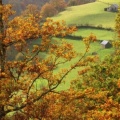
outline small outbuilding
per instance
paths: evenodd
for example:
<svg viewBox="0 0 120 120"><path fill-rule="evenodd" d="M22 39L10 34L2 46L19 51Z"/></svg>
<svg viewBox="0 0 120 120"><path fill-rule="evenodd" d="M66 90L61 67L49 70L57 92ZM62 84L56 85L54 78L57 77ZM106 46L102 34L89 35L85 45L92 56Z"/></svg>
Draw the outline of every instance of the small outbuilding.
<svg viewBox="0 0 120 120"><path fill-rule="evenodd" d="M118 4L111 4L110 7L106 8L104 8L104 11L113 12L118 12L118 8L119 8Z"/></svg>
<svg viewBox="0 0 120 120"><path fill-rule="evenodd" d="M103 48L111 48L112 46L112 45L109 41L105 40L101 42L102 49Z"/></svg>

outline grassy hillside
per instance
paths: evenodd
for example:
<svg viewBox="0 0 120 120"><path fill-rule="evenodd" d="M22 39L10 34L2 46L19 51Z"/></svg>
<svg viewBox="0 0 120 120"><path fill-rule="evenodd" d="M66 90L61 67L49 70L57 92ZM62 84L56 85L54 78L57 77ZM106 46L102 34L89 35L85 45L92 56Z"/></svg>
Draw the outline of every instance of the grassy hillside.
<svg viewBox="0 0 120 120"><path fill-rule="evenodd" d="M120 0L97 0L99 1L107 3L112 3L110 4L115 3L120 3Z"/></svg>
<svg viewBox="0 0 120 120"><path fill-rule="evenodd" d="M104 28L110 28L114 29L115 25L116 12L110 12L104 11L104 7L105 8L110 6L110 4L115 3L119 4L120 0L102 0L100 1L99 1L87 4L76 6L69 7L64 11L60 13L56 16L53 17L54 20L65 20L67 25L78 25L76 26L83 25L96 26L102 26ZM105 40L103 39L109 40L113 40L113 37L115 37L115 33L110 31L105 30L101 30L88 28L82 28L78 30L74 35L79 36L87 37L90 33L92 33L96 34L97 38L101 40Z"/></svg>
<svg viewBox="0 0 120 120"><path fill-rule="evenodd" d="M106 56L114 52L114 49L113 48L107 49L103 49L100 44L100 42L94 42L96 43L92 43L90 46L90 49L88 53L86 54L88 55L92 55L92 52L96 52L97 54L100 58L100 60L103 60L105 57ZM78 70L81 68L77 68L73 70L70 72L71 73L67 75L64 80L66 82L64 83L65 82L61 83L61 85L56 89L59 90L65 90L69 88L70 86L70 82L75 79L78 75ZM85 51L85 46L83 42L84 41L79 40L75 40L65 39L65 40L74 45L74 50L78 53L84 53ZM64 64L60 65L59 66L54 72L56 73L62 68L71 68L69 67L75 63L75 62L79 60L80 56L77 56L76 58L71 61L68 62ZM43 86L47 84L47 81L41 79L37 79L39 80L35 83L37 83L36 85L38 88ZM41 53L40 56L43 55L41 56L46 57L48 56L43 53ZM60 39L57 38L54 39L57 40L59 43Z"/></svg>
<svg viewBox="0 0 120 120"><path fill-rule="evenodd" d="M113 40L116 35L115 32L106 30L93 29L87 28L88 29L84 28L79 28L81 29L77 29L79 30L72 35L75 36L79 36L86 37L90 35L91 33L95 34L98 40Z"/></svg>
<svg viewBox="0 0 120 120"><path fill-rule="evenodd" d="M67 24L74 24L78 25L83 24L89 24L97 26L98 25L102 25L104 27L110 27L114 28L114 24L116 15L116 13L108 12L104 11L105 6L106 7L109 7L109 5L101 2L93 2L95 3L91 3L83 5L76 6L70 7L67 8L66 11L64 11L58 14L58 15L52 18L55 20L65 20Z"/></svg>

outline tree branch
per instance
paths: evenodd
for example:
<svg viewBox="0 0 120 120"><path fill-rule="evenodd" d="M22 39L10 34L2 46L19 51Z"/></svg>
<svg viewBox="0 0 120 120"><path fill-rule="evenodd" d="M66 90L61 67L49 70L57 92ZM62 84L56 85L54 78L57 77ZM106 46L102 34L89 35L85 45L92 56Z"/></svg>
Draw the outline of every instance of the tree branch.
<svg viewBox="0 0 120 120"><path fill-rule="evenodd" d="M55 86L49 89L36 98L37 99L32 100L32 102L29 102L19 107L14 108L13 110L9 110L5 111L5 114L7 114L7 113L20 110L24 108L28 105L30 105L41 99L41 98L51 92L53 92L53 90L55 90L61 83L65 77L66 76L67 76L69 72L70 72L75 68L76 68L78 63L86 56L87 50L86 51L82 57L77 61L79 62L75 62L77 63L67 71L61 78ZM36 78L32 83L28 91L28 94L33 84L36 80L38 77L36 77ZM39 76L44 73L44 72L48 72L46 71L43 72L43 73L39 74ZM48 71L49 71L49 70L48 69Z"/></svg>

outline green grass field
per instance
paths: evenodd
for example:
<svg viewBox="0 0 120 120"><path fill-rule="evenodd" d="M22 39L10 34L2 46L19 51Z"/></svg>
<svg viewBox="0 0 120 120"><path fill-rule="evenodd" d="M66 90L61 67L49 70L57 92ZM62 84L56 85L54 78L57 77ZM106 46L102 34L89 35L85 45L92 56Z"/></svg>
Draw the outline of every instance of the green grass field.
<svg viewBox="0 0 120 120"><path fill-rule="evenodd" d="M100 58L100 60L102 60L107 56L111 54L111 53L115 51L114 50L113 48L107 49L103 49L100 44L99 42L94 42L96 43L92 43L90 47L90 50L87 55L91 55L93 51L94 52L98 52L97 53ZM81 68L77 68L73 70L65 77L64 81L65 79L65 83L63 83L56 89L59 90L65 90L69 88L70 86L70 82L75 79L78 75L78 70L82 69ZM68 41L74 45L74 49L79 53L83 53L85 52L84 49L85 51L85 46L83 42L84 41L70 40L68 38ZM60 68L65 68L65 67L67 68L72 64L76 62L80 57L79 55L78 57L74 59L70 62L66 64L60 66Z"/></svg>
<svg viewBox="0 0 120 120"><path fill-rule="evenodd" d="M97 0L99 1L107 3L112 3L110 4L115 3L115 4L118 3L119 5L120 1L120 0Z"/></svg>
<svg viewBox="0 0 120 120"><path fill-rule="evenodd" d="M53 17L54 20L62 20L66 21L66 24L71 25L69 24L74 24L78 25L83 24L88 24L96 26L101 25L104 27L110 27L114 28L115 22L116 13L110 12L103 11L105 10L103 9L110 6L107 4L105 4L101 2L94 2L92 3L91 3L83 5L69 7L64 11Z"/></svg>
<svg viewBox="0 0 120 120"><path fill-rule="evenodd" d="M100 60L103 60L105 57L106 56L112 53L114 50L113 48L107 49L103 49L100 44L100 42L94 42L96 43L92 43L90 46L90 49L87 55L92 55L92 52L97 52L97 53L100 58ZM65 90L69 88L70 86L70 82L75 79L78 75L78 72L77 71L82 68L78 68L73 70L65 77L65 80L64 78L65 84L64 82L57 88L58 92L60 90ZM64 39L67 41L72 44L73 44L74 48L74 50L78 53L84 53L85 51L85 46L82 40L76 40ZM67 68L68 68L73 64L78 61L81 56L77 56L76 58L71 61L61 65L59 65L59 67L53 72L58 73L60 69ZM38 88L43 86L47 84L47 81L40 79L38 79L37 83L36 81L37 85ZM58 43L59 41L61 40L57 38Z"/></svg>
<svg viewBox="0 0 120 120"><path fill-rule="evenodd" d="M77 29L79 30L74 33L73 32L73 36L79 36L86 37L90 35L91 33L95 34L98 40L113 40L116 35L115 32L106 30L93 29L89 28L79 28L81 29Z"/></svg>

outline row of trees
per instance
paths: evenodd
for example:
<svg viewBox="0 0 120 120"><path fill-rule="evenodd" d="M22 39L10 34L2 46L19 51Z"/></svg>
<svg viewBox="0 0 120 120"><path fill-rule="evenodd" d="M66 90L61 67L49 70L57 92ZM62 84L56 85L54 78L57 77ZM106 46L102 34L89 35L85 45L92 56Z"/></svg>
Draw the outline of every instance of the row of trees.
<svg viewBox="0 0 120 120"><path fill-rule="evenodd" d="M40 8L47 2L49 2L49 0L3 0L3 3L6 4L11 4L12 5L14 10L16 11L17 15L20 15L22 10L23 12L26 8L26 6L28 6L30 4L38 5L39 9Z"/></svg>
<svg viewBox="0 0 120 120"><path fill-rule="evenodd" d="M41 9L41 14L44 18L53 16L64 10L65 10L66 6L67 8L67 3L63 0L57 1L59 0L50 0L50 2L45 4L45 6L44 4L42 8Z"/></svg>
<svg viewBox="0 0 120 120"><path fill-rule="evenodd" d="M31 5L31 12L32 10L35 11L36 9L37 8L45 20L46 17L50 17L55 15L64 10L66 10L64 9L68 6L71 6L83 4L95 1L93 0L59 0L61 1L55 0L40 0L42 1L36 0L11 0L7 1L9 0L4 0L3 3L11 4L12 5L14 10L16 11L16 15L20 15L22 10L22 13L25 9L26 11L26 5L28 10L28 7L29 9Z"/></svg>
<svg viewBox="0 0 120 120"><path fill-rule="evenodd" d="M37 13L18 16L13 19L8 18L15 13L11 9L11 5L3 5L2 0L0 0L0 120L27 120L31 119L42 120L79 120L83 119L88 120L102 120L118 120L120 117L120 69L120 40L119 42L120 34L120 22L120 10L116 19L116 31L118 34L118 40L114 41L113 45L115 48L114 56L110 56L101 62L97 56L88 56L87 53L90 47L90 43L96 41L96 36L92 34L84 39L83 40L85 44L86 49L84 54L79 54L74 51L74 46L67 42L61 40L61 43L53 42L51 37L59 36L63 37L76 31L76 27L67 27L63 21L59 22L58 21L54 21L48 18L41 27L40 23L41 17ZM60 91L55 90L61 83L65 81L67 75L75 68L78 68L78 77L71 82L71 86L68 90ZM16 51L20 52L25 58L19 60L6 61L7 54L6 53L10 46L14 46ZM70 61L76 57L79 57L79 60L75 63L66 68L62 69L56 73L56 68L58 68L60 64L64 64ZM35 41L40 37L39 44L29 48L29 41ZM42 86L36 86L37 83L40 83L45 80L45 84ZM47 57L42 57L41 52L47 53Z"/></svg>

